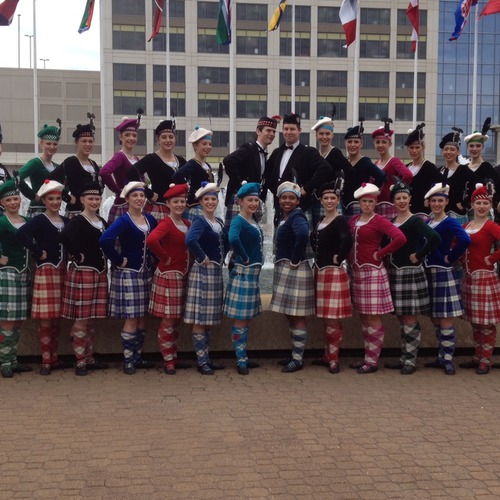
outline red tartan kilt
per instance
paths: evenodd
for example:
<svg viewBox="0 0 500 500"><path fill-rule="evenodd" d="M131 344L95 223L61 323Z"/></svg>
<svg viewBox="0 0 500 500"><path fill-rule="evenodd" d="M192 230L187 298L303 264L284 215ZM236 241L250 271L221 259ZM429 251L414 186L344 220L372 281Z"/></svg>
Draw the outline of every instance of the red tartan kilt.
<svg viewBox="0 0 500 500"><path fill-rule="evenodd" d="M162 273L157 268L153 277L149 306L149 313L157 317L173 319L179 319L183 316L186 291L187 277L180 272L170 271Z"/></svg>
<svg viewBox="0 0 500 500"><path fill-rule="evenodd" d="M100 274L96 271L92 269L77 269L71 266L66 276L63 292L61 316L69 319L78 320L98 318L106 318L108 315L108 281L106 271Z"/></svg>
<svg viewBox="0 0 500 500"><path fill-rule="evenodd" d="M33 285L32 319L55 319L61 317L61 308L62 294L66 269L64 263L60 263L58 267L54 267L51 265L45 265L36 269Z"/></svg>
<svg viewBox="0 0 500 500"><path fill-rule="evenodd" d="M343 267L329 266L321 269L315 268L316 300L316 313L318 318L339 319L352 316L352 309L349 280L347 273Z"/></svg>
<svg viewBox="0 0 500 500"><path fill-rule="evenodd" d="M494 325L500 323L500 284L499 279L494 271L476 271L471 275L465 274L462 281L462 287L461 291L464 309L464 319L472 323L483 325Z"/></svg>

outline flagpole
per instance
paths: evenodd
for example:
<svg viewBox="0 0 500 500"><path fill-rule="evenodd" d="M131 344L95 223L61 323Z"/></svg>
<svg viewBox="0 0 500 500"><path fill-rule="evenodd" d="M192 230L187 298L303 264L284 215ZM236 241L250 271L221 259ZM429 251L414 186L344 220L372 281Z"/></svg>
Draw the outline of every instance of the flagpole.
<svg viewBox="0 0 500 500"><path fill-rule="evenodd" d="M36 0L33 0L33 51L34 55L33 70L33 83L34 117L34 152L36 156L38 153L38 144L36 138L37 138L38 128L39 115L38 110L38 93L37 70L37 44L36 21Z"/></svg>
<svg viewBox="0 0 500 500"><path fill-rule="evenodd" d="M360 17L360 6L358 1L357 7L356 18L356 33L355 44L354 51L355 49L354 63L353 86L353 116L352 118L354 126L359 120L359 65L360 43L360 26L361 22Z"/></svg>
<svg viewBox="0 0 500 500"><path fill-rule="evenodd" d="M478 2L475 6L475 15L474 38L474 45L473 68L473 77L472 102L471 125L471 133L476 129L476 117L477 95L477 64L478 42Z"/></svg>
<svg viewBox="0 0 500 500"><path fill-rule="evenodd" d="M292 42L291 51L291 112L295 113L297 112L295 104L296 95L295 86L295 62L296 64L295 57L295 4L292 0L292 33L291 44Z"/></svg>
<svg viewBox="0 0 500 500"><path fill-rule="evenodd" d="M171 116L171 90L170 67L170 54L169 31L169 0L166 0L166 4L165 7L166 11L165 15L166 19L166 116L169 117Z"/></svg>
<svg viewBox="0 0 500 500"><path fill-rule="evenodd" d="M106 88L106 68L104 54L104 28L105 24L104 15L105 9L103 0L101 0L100 3L100 73L100 98L101 120L101 165L103 165L108 157L107 152L106 123L106 108L105 104Z"/></svg>
<svg viewBox="0 0 500 500"><path fill-rule="evenodd" d="M417 97L418 81L418 54L419 42L418 37L415 42L414 65L414 71L413 94L413 105L412 128L414 129L416 128L417 114L417 103L418 95Z"/></svg>
<svg viewBox="0 0 500 500"><path fill-rule="evenodd" d="M230 86L229 91L229 108L230 124L229 147L229 151L234 151L236 148L235 116L236 106L236 94L234 58L235 50L235 39L236 31L235 27L236 19L236 0L232 1L232 7L230 7L231 25L230 27L231 31L230 35L231 39L229 46L230 63L229 72L229 82Z"/></svg>
<svg viewBox="0 0 500 500"><path fill-rule="evenodd" d="M20 69L21 65L21 55L20 36L21 18L21 14L18 14L18 57L18 69Z"/></svg>

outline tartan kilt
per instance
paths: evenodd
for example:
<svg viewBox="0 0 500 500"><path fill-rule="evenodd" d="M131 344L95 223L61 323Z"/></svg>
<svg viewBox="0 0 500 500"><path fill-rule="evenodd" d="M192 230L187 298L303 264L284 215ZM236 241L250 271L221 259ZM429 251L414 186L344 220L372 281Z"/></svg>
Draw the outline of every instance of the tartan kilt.
<svg viewBox="0 0 500 500"><path fill-rule="evenodd" d="M434 318L446 318L462 316L463 310L458 283L451 268L442 268L430 267L426 269L429 286L429 296L431 308L431 316Z"/></svg>
<svg viewBox="0 0 500 500"><path fill-rule="evenodd" d="M394 313L398 316L430 315L429 289L426 274L422 265L410 266L399 269L391 266L388 270L390 286L394 308Z"/></svg>
<svg viewBox="0 0 500 500"><path fill-rule="evenodd" d="M466 274L463 279L461 288L464 311L464 319L472 323L480 325L495 325L500 323L500 281L495 271L479 270L470 274Z"/></svg>
<svg viewBox="0 0 500 500"><path fill-rule="evenodd" d="M111 282L109 298L109 316L116 318L121 318L125 319L132 318L140 318L146 316L148 311L149 299L151 283L151 271L146 268L139 271L135 271L127 269L114 268L111 273Z"/></svg>
<svg viewBox="0 0 500 500"><path fill-rule="evenodd" d="M467 214L457 214L456 212L452 211L448 211L447 214L450 217L454 219L458 222L459 222L461 226L466 223L469 222L469 219Z"/></svg>
<svg viewBox="0 0 500 500"><path fill-rule="evenodd" d="M182 217L190 221L191 222L193 222L196 217L202 215L202 209L201 205L193 205L195 206L187 207L183 213Z"/></svg>
<svg viewBox="0 0 500 500"><path fill-rule="evenodd" d="M31 273L29 269L22 272L18 272L12 268L0 269L0 321L19 321L27 319L31 310L31 298L32 294Z"/></svg>
<svg viewBox="0 0 500 500"><path fill-rule="evenodd" d="M386 270L383 266L379 268L373 266L352 267L351 294L353 305L359 314L374 315L380 315L388 313L394 310L390 289L388 275Z"/></svg>
<svg viewBox="0 0 500 500"><path fill-rule="evenodd" d="M316 301L316 314L318 318L339 319L352 316L352 308L349 281L348 275L344 267L329 266L321 269L315 267Z"/></svg>
<svg viewBox="0 0 500 500"><path fill-rule="evenodd" d="M100 318L106 318L108 310L108 281L106 272L98 273L96 270L87 268L77 268L71 265L68 270L65 280L63 290L61 316L73 320L80 320Z"/></svg>
<svg viewBox="0 0 500 500"><path fill-rule="evenodd" d="M262 309L260 296L259 279L261 266L244 266L236 264L231 272L225 298L223 311L225 315L231 318L243 320L250 320L262 313Z"/></svg>
<svg viewBox="0 0 500 500"><path fill-rule="evenodd" d="M46 208L45 206L30 206L28 209L27 214L29 218L32 218L45 212Z"/></svg>
<svg viewBox="0 0 500 500"><path fill-rule="evenodd" d="M351 202L345 207L343 207L343 213L345 217L350 218L361 213L359 202L356 200Z"/></svg>
<svg viewBox="0 0 500 500"><path fill-rule="evenodd" d="M376 208L376 213L390 220L394 219L395 216L396 218L396 212L394 207L392 203L385 201L377 203Z"/></svg>
<svg viewBox="0 0 500 500"><path fill-rule="evenodd" d="M222 319L223 295L223 280L221 267L211 261L206 267L195 262L188 276L187 291L187 295L184 313L184 322L189 324L204 325L212 325L219 324Z"/></svg>
<svg viewBox="0 0 500 500"><path fill-rule="evenodd" d="M166 217L170 212L166 204L159 202L154 202L147 201L144 206L143 211L153 216L158 223Z"/></svg>
<svg viewBox="0 0 500 500"><path fill-rule="evenodd" d="M81 211L70 211L66 210L65 213L65 217L68 217L66 218L71 219L75 217L81 213Z"/></svg>
<svg viewBox="0 0 500 500"><path fill-rule="evenodd" d="M117 205L113 203L110 209L107 222L110 225L117 219L122 215L123 215L128 212L129 205L126 203L121 204Z"/></svg>
<svg viewBox="0 0 500 500"><path fill-rule="evenodd" d="M177 271L171 271L161 272L157 267L153 276L151 293L149 303L149 313L154 316L162 318L175 319L181 319L183 314L186 291L186 284L187 280L185 275Z"/></svg>
<svg viewBox="0 0 500 500"><path fill-rule="evenodd" d="M313 273L308 261L302 261L297 268L290 268L290 260L280 260L274 264L273 287L273 292L269 310L291 316L305 316L315 314L314 279Z"/></svg>
<svg viewBox="0 0 500 500"><path fill-rule="evenodd" d="M56 319L61 317L61 311L62 295L64 283L64 279L66 274L66 268L64 263L60 263L57 268L51 265L44 265L36 269L33 284L33 294L32 311L31 315L32 319Z"/></svg>

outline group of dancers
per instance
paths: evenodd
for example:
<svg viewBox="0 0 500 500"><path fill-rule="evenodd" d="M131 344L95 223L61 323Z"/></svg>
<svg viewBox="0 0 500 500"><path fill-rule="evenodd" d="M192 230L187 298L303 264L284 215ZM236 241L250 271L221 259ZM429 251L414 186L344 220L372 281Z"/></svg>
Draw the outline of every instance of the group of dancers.
<svg viewBox="0 0 500 500"><path fill-rule="evenodd" d="M377 372L384 336L383 314L394 312L401 324L401 359L385 366L409 375L415 372L421 334L418 316L430 316L436 328L438 358L429 365L455 375L453 358L456 342L454 318L462 316L472 324L475 347L474 357L461 365L483 375L489 372L500 314L500 284L494 264L500 259L500 228L492 218L497 206L500 184L497 170L481 157L490 122L464 139L471 157L469 165L459 165L461 131L456 128L440 141L445 164L441 170L425 158L424 123L409 133L405 144L412 161L408 166L390 153L393 133L390 118L371 134L379 158L374 162L362 154L364 123L348 129L345 138L346 155L333 146L334 119L322 116L312 128L316 133L319 149L300 144L301 118L293 113L284 117L282 126L283 144L268 157L267 150L274 140L281 117L262 117L256 125L256 141L243 145L222 160L227 180L225 220L217 216L220 188L207 161L212 149L212 131L198 127L189 135L194 157L188 161L174 153L176 141L175 120L162 120L155 130L158 149L140 159L134 154L141 118L140 109L137 118L125 119L116 127L122 148L101 168L91 158L95 130L92 114L88 124L77 126L73 134L77 152L58 165L51 160L57 151L61 126L44 126L38 135L41 153L0 185L0 202L4 212L0 217L0 374L5 378L33 369L18 362L17 349L22 323L29 317L39 321L38 331L42 356L41 375L49 375L52 370L69 367L57 354L61 317L74 321L71 332L78 376L109 366L94 358L95 319L110 317L122 319L123 372L128 375L155 365L141 357L148 314L160 318L158 340L166 374L173 375L186 364L176 358L180 321L192 326L192 339L200 374L209 375L224 367L209 357L210 330L226 316L232 320L231 336L238 374L246 375L259 364L247 358L247 345L250 323L262 310L258 278L263 264L263 235L260 225L268 191L272 192L275 217L273 291L270 310L285 315L289 324L292 348L289 358L279 361L285 374L301 370L307 337L306 317L315 314L324 321L325 352L315 363L326 366L333 375L340 371L339 352L343 335L342 320L357 311L360 317L365 348L364 359L349 365L362 375ZM116 195L107 220L99 215L105 185ZM27 216L20 215L21 193L31 201ZM229 261L229 282L224 291L223 265ZM65 216L60 215L63 200L66 204Z"/></svg>

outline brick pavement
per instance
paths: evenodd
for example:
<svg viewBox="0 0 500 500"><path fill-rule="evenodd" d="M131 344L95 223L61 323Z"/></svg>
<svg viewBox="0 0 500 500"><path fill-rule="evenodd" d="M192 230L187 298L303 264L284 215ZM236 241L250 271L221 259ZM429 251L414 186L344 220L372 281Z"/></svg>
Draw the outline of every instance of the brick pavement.
<svg viewBox="0 0 500 500"><path fill-rule="evenodd" d="M180 372L173 378L157 370L125 376L116 368L79 378L71 371L53 373L50 377L41 377L37 373L16 375L12 380L0 379L0 410L2 426L0 437L0 498L165 498L169 499L250 498L364 499L391 498L500 498L500 369L482 377L461 369L454 378L433 369L422 369L410 377L386 369L370 375L359 375L344 367L349 360L343 360L340 375L330 375L325 369L308 365L296 374L281 374L273 359L263 359L261 368L244 377L237 375L230 360L225 361L228 368L212 377L201 376L193 369Z"/></svg>

